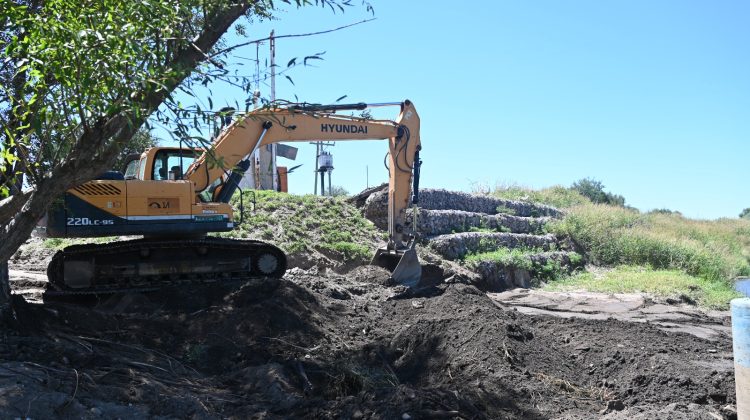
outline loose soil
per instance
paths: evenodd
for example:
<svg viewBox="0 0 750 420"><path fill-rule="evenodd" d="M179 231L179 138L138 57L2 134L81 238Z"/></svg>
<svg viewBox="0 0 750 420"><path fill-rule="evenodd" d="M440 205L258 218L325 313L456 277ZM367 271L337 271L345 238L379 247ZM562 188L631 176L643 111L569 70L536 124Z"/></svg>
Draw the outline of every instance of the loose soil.
<svg viewBox="0 0 750 420"><path fill-rule="evenodd" d="M0 335L0 417L63 418L342 418L347 419L520 418L729 418L735 401L730 337L720 332L706 339L648 322L557 316L553 313L526 313L513 305L495 300L471 285L456 283L427 287L414 296L390 284L386 270L364 265L344 274L324 270L292 268L282 280L261 279L251 283L128 295L90 302L28 303L16 295L21 332L3 329ZM37 285L33 277L20 280L18 287L32 288Z"/></svg>
<svg viewBox="0 0 750 420"><path fill-rule="evenodd" d="M487 294L504 308L512 308L525 314L538 315L548 315L567 318L571 317L598 320L614 319L633 322L650 323L665 331L683 332L705 339L731 338L731 314L727 311L702 310L695 307L693 302L671 298L656 300L651 296L637 293L621 294L613 294L586 292L550 292L519 288L497 293Z"/></svg>

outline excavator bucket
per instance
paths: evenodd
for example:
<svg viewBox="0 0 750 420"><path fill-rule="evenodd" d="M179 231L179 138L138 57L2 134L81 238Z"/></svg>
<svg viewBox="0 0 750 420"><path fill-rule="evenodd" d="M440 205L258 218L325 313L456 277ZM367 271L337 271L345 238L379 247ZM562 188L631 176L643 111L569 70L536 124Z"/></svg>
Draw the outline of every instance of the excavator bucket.
<svg viewBox="0 0 750 420"><path fill-rule="evenodd" d="M410 247L406 250L396 251L383 248L378 249L370 265L376 265L387 269L392 272L391 276L396 283L409 287L415 287L420 281L422 270L416 251L414 247Z"/></svg>

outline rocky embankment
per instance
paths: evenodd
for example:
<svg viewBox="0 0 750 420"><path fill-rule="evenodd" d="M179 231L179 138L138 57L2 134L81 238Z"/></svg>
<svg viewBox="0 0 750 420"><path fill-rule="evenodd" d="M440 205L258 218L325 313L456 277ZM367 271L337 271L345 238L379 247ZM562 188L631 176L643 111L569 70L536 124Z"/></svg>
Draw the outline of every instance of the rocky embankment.
<svg viewBox="0 0 750 420"><path fill-rule="evenodd" d="M480 279L477 286L489 291L499 291L515 287L530 287L534 281L552 272L571 271L582 264L582 257L574 252L572 244L565 238L558 238L545 232L545 225L563 216L563 212L553 207L520 201L506 200L486 195L474 194L436 189L425 189L420 194L420 200L417 227L423 241L428 247L448 260L462 262L471 256L471 263L465 265L477 273ZM371 193L366 200L361 200L364 215L381 229L387 229L387 192L382 190ZM406 224L412 224L413 213L409 209Z"/></svg>

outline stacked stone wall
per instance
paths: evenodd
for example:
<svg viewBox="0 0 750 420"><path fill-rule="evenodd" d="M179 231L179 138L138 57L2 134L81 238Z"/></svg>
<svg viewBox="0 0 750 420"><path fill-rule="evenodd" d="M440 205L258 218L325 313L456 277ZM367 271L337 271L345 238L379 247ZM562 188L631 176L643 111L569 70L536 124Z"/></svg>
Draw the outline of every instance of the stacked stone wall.
<svg viewBox="0 0 750 420"><path fill-rule="evenodd" d="M487 291L501 291L514 288L530 288L532 285L532 278L531 273L527 270L508 267L496 261L482 261L473 269L481 276L481 284L477 285ZM560 267L565 268L569 272L580 266L581 262L571 260L569 252L556 251L542 253L529 256L532 266L540 267L546 265L551 261L558 263Z"/></svg>
<svg viewBox="0 0 750 420"><path fill-rule="evenodd" d="M444 235L433 238L429 242L431 247L446 258L454 260L461 259L470 253L476 253L489 252L499 248L515 248L549 250L558 244L554 235L541 235L498 233L472 232L463 233Z"/></svg>
<svg viewBox="0 0 750 420"><path fill-rule="evenodd" d="M564 215L562 211L549 206L526 202L500 199L496 197L437 189L425 189L420 194L420 199L417 231L426 245L444 258L468 268L462 261L468 254L479 254L500 249L522 249L522 258L528 258L529 262L517 267L511 263L494 260L490 254L482 261L472 260L470 267L478 276L475 284L486 291L498 291L516 287L531 287L534 276L545 276L549 262L554 262L559 269L572 270L576 264L580 264L581 258L571 259L572 244L562 241L550 234L543 234L545 224ZM369 191L356 197L357 203L363 203L363 214L381 229L387 229L387 191L380 187L380 191ZM408 208L405 219L405 228L409 229L413 219L412 210Z"/></svg>
<svg viewBox="0 0 750 420"><path fill-rule="evenodd" d="M531 203L501 199L489 196L450 191L439 189L425 189L420 194L420 204L419 230L424 235L431 236L469 229L473 227L484 227L491 229L505 227L512 232L525 233L537 232L541 226L552 218L561 216L562 212L552 207ZM387 202L387 192L382 190L372 194L365 200L364 215L381 229L386 229L388 213ZM411 210L408 210L406 220L407 224L412 221ZM499 207L504 212L498 212Z"/></svg>

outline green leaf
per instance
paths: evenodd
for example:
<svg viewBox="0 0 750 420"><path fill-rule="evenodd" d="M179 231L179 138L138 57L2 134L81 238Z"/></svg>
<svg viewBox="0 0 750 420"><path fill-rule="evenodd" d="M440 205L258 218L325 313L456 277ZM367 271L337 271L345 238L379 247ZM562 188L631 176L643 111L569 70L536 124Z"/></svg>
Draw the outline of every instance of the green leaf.
<svg viewBox="0 0 750 420"><path fill-rule="evenodd" d="M311 56L308 56L304 58L303 63L306 67L308 59L309 60L323 60L323 58L315 55Z"/></svg>

